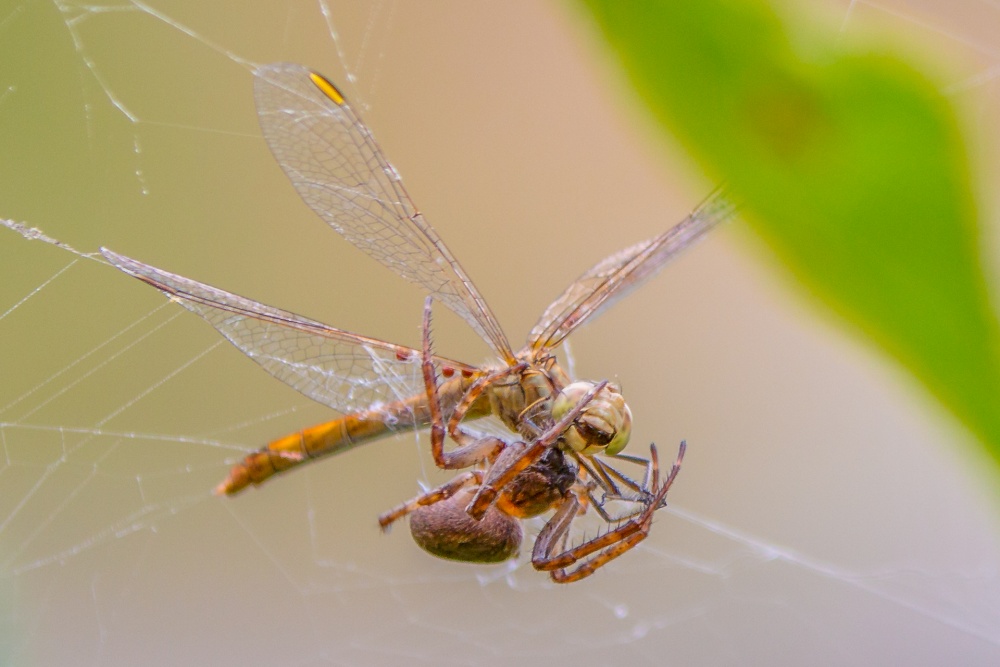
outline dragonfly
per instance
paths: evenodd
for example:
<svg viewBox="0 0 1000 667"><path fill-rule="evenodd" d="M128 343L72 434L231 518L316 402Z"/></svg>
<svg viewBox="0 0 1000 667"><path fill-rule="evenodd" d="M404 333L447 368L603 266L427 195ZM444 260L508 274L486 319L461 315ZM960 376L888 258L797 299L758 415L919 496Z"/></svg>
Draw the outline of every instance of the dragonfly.
<svg viewBox="0 0 1000 667"><path fill-rule="evenodd" d="M479 290L404 189L401 178L343 93L329 79L299 64L280 63L258 67L254 73L255 102L263 134L275 158L305 203L347 241L426 292L420 349L352 333L171 273L103 248L104 257L119 269L151 285L206 320L273 377L345 416L279 438L237 462L215 492L229 496L319 458L337 454L396 432L429 428L433 460L441 469L462 471L449 481L380 515L383 530L407 516L415 543L435 556L474 563L501 562L517 555L523 539L523 519L553 512L535 538L531 563L559 583L582 579L644 540L678 472L686 448L682 442L670 472L662 476L656 446L651 444L648 458L623 453L631 434L632 415L617 383L573 380L557 361L555 351L567 336L647 281L670 260L734 213L734 206L721 188L672 229L610 255L579 276L547 307L520 350L515 351ZM485 364L468 364L435 354L430 337L432 304L444 304L489 345L496 358ZM573 521L592 509L609 525L605 533L568 548ZM476 429L487 417L502 423L505 430ZM623 501L631 509L613 515L613 501Z"/></svg>

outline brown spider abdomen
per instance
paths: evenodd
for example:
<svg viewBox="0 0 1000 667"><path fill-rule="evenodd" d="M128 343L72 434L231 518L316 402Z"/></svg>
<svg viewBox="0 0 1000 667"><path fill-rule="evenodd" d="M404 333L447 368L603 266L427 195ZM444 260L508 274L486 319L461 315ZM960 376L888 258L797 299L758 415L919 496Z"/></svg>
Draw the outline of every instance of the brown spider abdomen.
<svg viewBox="0 0 1000 667"><path fill-rule="evenodd" d="M474 489L465 488L446 500L417 509L410 517L410 528L414 541L428 553L442 558L467 562L490 563L502 562L517 555L522 541L522 530L517 520L490 506L482 520L476 521L465 511L474 494Z"/></svg>

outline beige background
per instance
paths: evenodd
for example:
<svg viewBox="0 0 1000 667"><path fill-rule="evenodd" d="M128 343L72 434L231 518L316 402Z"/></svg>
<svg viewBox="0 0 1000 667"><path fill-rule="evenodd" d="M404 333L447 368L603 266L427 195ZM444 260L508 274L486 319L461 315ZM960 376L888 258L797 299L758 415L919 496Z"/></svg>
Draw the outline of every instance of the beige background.
<svg viewBox="0 0 1000 667"><path fill-rule="evenodd" d="M14 665L510 664L987 665L1000 661L1000 592L996 482L965 432L904 375L811 305L738 221L690 252L658 279L572 338L578 375L619 380L635 413L634 452L653 440L668 452L684 437L690 446L683 472L647 543L583 583L557 588L527 565L513 571L440 562L419 552L404 528L381 536L373 518L426 483L440 481L421 440L405 435L317 465L231 501L209 495L233 458L283 433L332 416L263 373L195 317L105 266L69 254L0 230L0 600L5 605L0 648ZM333 40L317 2L158 2L97 12L77 3L0 0L0 215L28 222L86 252L105 245L159 266L356 331L411 345L419 341L420 294L337 238L301 203L268 152L257 128L247 62L305 62L345 84L419 205L472 275L515 343L571 278L612 250L659 232L684 216L712 187L650 127L574 8L553 2L327 3L339 40ZM962 105L983 171L995 174L996 68L1000 10L981 2L802 3L843 37L895 41L937 67L943 87ZM440 352L476 363L487 349L444 312L435 325ZM992 180L984 179L984 217L992 224Z"/></svg>

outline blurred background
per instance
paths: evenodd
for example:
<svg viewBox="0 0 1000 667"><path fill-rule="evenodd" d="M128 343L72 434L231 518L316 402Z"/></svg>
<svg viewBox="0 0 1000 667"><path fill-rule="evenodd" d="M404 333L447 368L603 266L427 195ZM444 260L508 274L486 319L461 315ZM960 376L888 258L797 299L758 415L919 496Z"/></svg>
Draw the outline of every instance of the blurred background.
<svg viewBox="0 0 1000 667"><path fill-rule="evenodd" d="M577 375L620 381L634 413L633 454L653 440L667 453L683 438L690 444L682 472L647 542L582 583L558 587L524 562L484 568L433 559L417 549L403 526L384 537L374 519L380 512L440 481L423 438L406 434L315 465L229 500L210 495L235 459L275 437L336 415L269 377L199 319L107 266L0 229L0 656L17 665L507 664L511 658L553 664L988 665L1000 660L1000 587L996 479L965 431L906 376L809 302L738 220L690 251L654 281L571 338ZM353 331L409 345L418 344L422 294L345 243L306 208L272 158L259 132L252 97L253 63L302 62L341 84L403 176L409 192L478 285L515 345L570 280L608 253L673 226L714 187L652 128L579 11L569 3L215 2L172 0L110 4L0 0L0 216L26 222L86 253L105 246L166 269ZM975 0L858 2L815 0L794 5L830 30L900 47L928 66L961 109L979 170L987 247L994 247L999 8ZM476 364L489 352L459 320L436 313L437 351Z"/></svg>

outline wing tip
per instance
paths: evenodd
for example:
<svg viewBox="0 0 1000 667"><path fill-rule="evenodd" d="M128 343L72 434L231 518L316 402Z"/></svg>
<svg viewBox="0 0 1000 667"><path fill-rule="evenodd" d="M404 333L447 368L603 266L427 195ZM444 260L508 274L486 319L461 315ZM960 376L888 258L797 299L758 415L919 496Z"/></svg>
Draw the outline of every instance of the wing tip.
<svg viewBox="0 0 1000 667"><path fill-rule="evenodd" d="M101 246L99 249L103 257L116 267L122 269L130 263L135 261L127 257L113 251L107 247Z"/></svg>

